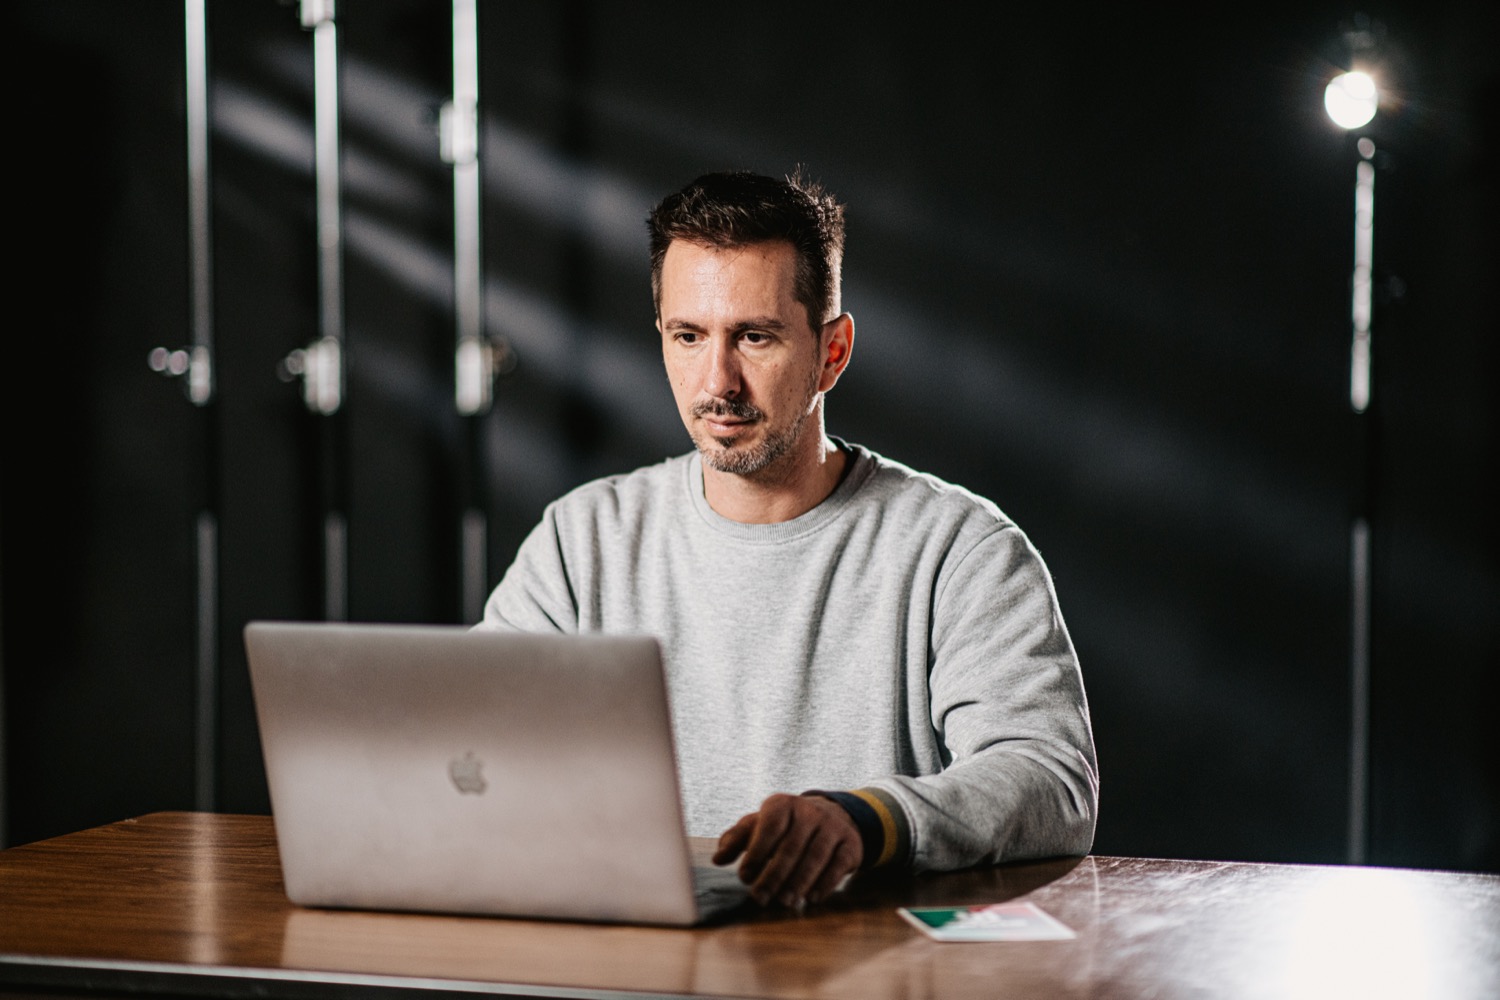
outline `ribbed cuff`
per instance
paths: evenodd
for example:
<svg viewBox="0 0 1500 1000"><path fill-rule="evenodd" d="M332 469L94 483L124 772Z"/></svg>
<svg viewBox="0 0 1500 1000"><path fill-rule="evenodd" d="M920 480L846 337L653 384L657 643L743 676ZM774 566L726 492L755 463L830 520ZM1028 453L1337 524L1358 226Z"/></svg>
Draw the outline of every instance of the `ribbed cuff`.
<svg viewBox="0 0 1500 1000"><path fill-rule="evenodd" d="M910 834L904 811L889 794L879 789L868 788L851 791L812 790L802 794L822 796L838 804L850 815L860 834L863 850L862 868L880 867L895 862L904 863L910 851Z"/></svg>

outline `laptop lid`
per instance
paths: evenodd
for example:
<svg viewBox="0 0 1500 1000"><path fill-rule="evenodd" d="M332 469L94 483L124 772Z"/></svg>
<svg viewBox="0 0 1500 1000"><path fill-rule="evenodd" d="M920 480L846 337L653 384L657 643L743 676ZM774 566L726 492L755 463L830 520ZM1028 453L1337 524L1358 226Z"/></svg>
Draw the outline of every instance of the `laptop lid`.
<svg viewBox="0 0 1500 1000"><path fill-rule="evenodd" d="M539 635L436 626L253 622L244 634L286 890L291 901L304 905L674 924L697 921L659 645L649 637Z"/></svg>

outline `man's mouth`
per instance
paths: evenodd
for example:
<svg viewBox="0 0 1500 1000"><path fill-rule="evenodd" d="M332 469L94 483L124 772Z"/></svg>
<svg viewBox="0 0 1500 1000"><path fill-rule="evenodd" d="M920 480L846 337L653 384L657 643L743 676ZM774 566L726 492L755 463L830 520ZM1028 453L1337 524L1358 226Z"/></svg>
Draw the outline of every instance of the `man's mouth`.
<svg viewBox="0 0 1500 1000"><path fill-rule="evenodd" d="M691 412L694 417L704 422L710 433L717 437L730 437L736 435L745 426L763 418L762 412L750 404L736 400L715 399L702 401L694 405Z"/></svg>
<svg viewBox="0 0 1500 1000"><path fill-rule="evenodd" d="M708 418L703 423L711 436L721 439L736 437L749 422L722 418L718 419Z"/></svg>

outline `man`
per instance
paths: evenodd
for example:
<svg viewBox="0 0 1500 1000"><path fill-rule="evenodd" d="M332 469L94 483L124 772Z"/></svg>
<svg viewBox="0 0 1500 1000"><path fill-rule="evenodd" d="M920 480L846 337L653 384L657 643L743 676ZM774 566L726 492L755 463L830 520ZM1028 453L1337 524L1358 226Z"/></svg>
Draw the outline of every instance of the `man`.
<svg viewBox="0 0 1500 1000"><path fill-rule="evenodd" d="M843 207L814 183L732 173L705 175L664 200L650 215L652 283L666 372L695 451L648 468L584 485L550 506L486 606L485 626L516 629L649 633L663 643L689 832L721 835L716 863L740 861L739 874L759 901L795 906L823 899L859 868L888 864L934 869L1089 851L1098 803L1095 758L1082 680L1045 566L1020 530L987 500L824 434L824 400L851 361L855 323L840 307Z"/></svg>

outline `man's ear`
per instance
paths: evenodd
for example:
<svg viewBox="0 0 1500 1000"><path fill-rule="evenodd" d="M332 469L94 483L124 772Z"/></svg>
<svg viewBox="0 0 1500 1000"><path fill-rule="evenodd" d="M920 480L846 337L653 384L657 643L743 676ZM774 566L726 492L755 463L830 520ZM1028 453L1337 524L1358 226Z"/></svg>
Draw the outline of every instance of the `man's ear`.
<svg viewBox="0 0 1500 1000"><path fill-rule="evenodd" d="M848 364L852 353L855 330L853 318L849 313L843 313L824 325L822 332L822 369L818 385L818 392L826 392L832 388Z"/></svg>

